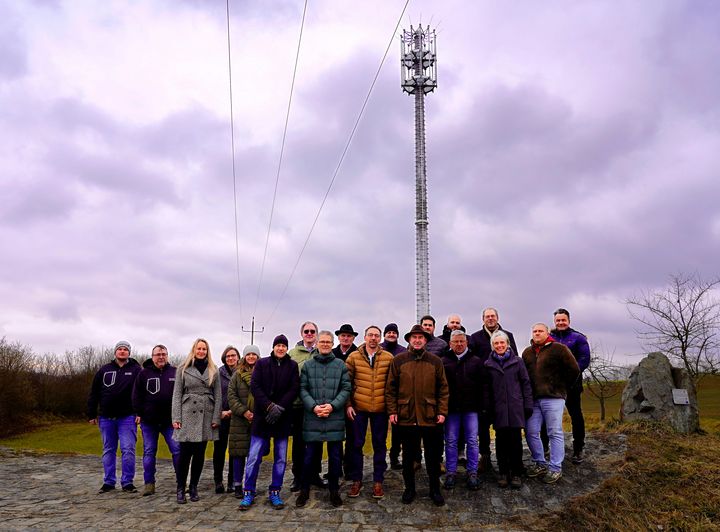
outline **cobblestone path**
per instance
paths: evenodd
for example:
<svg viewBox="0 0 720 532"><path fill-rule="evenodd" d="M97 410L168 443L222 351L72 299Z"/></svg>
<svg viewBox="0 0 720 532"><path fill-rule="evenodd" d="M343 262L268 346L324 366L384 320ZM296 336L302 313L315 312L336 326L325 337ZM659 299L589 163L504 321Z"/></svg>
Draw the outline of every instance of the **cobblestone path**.
<svg viewBox="0 0 720 532"><path fill-rule="evenodd" d="M101 495L97 491L102 482L100 458L94 456L46 455L0 448L0 530L48 529L97 530L250 530L258 531L343 530L411 531L416 530L508 529L514 527L506 521L513 516L557 509L571 497L591 491L616 470L624 454L626 441L622 435L588 435L586 461L578 466L565 462L563 479L555 486L547 486L536 480L527 480L520 490L499 489L492 477L486 478L478 492L465 490L463 474L459 474L459 485L451 492L444 491L447 502L445 507L436 508L427 497L427 479L424 472L418 473L417 484L419 496L412 505L404 505L400 502L403 486L400 471L387 471L385 484L386 496L380 502L371 498L372 473L366 464L364 490L359 498L346 499L347 484L341 487L345 505L337 509L330 507L325 491L313 490L308 505L300 510L294 507L295 496L289 492L289 468L283 493L286 509L275 510L266 504L266 495L260 492L255 506L245 513L237 510L237 501L232 494L215 495L212 482L212 462L206 463L200 485L201 501L179 506L175 501L174 477L171 462L158 460L157 494L149 497L117 491ZM257 488L268 486L269 464L263 464ZM142 467L138 456L136 486L142 492Z"/></svg>

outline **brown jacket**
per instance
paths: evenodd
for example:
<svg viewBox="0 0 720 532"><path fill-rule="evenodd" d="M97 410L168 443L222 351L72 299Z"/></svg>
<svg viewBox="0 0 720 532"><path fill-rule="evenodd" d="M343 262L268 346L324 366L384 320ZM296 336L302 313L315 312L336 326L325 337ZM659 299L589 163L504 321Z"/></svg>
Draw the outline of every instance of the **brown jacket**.
<svg viewBox="0 0 720 532"><path fill-rule="evenodd" d="M522 358L526 366L531 383L534 398L567 398L567 391L576 380L579 374L579 367L571 351L564 345L550 339L538 349L534 344L523 350Z"/></svg>
<svg viewBox="0 0 720 532"><path fill-rule="evenodd" d="M390 353L379 348L375 354L372 368L366 351L366 347L363 343L358 349L350 354L346 360L349 376L352 386L352 390L349 403L356 411L375 413L382 413L386 411L385 402L385 393L387 377L390 366L394 358Z"/></svg>
<svg viewBox="0 0 720 532"><path fill-rule="evenodd" d="M393 359L387 381L385 397L388 415L398 415L398 425L437 426L437 415L447 416L448 410L449 389L442 362L440 358L424 350L417 352L409 350L398 355Z"/></svg>

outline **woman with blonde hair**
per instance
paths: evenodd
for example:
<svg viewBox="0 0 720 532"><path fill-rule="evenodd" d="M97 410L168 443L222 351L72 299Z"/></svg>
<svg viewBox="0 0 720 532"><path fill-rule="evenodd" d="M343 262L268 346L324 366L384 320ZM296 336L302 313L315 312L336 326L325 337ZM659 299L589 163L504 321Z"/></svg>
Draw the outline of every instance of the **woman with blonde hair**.
<svg viewBox="0 0 720 532"><path fill-rule="evenodd" d="M185 490L188 474L190 473L189 493L191 502L199 501L197 488L205 459L205 452L208 440L218 440L222 401L220 380L218 376L218 369L211 357L209 345L205 339L198 338L194 343L187 357L177 370L172 403L173 438L180 443L180 453L177 474L177 503L182 504L186 503Z"/></svg>

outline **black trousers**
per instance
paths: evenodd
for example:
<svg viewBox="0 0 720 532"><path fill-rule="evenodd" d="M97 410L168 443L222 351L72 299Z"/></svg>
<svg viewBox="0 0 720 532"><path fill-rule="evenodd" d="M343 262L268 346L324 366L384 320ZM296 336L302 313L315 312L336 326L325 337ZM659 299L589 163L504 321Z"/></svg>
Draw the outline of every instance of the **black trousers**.
<svg viewBox="0 0 720 532"><path fill-rule="evenodd" d="M496 458L498 466L498 471L501 476L521 476L524 471L522 456L523 452L521 428L495 428L496 440Z"/></svg>
<svg viewBox="0 0 720 532"><path fill-rule="evenodd" d="M230 424L230 419L226 419L221 421L219 429L219 440L215 440L213 444L213 462L214 480L215 484L219 484L223 483L223 471L228 443ZM228 469L227 486L231 488L233 480L233 465L232 460L228 460Z"/></svg>
<svg viewBox="0 0 720 532"><path fill-rule="evenodd" d="M578 386L574 386L568 390L565 406L571 419L573 439L573 453L581 452L584 448L585 442L585 425L581 402L583 390L582 383ZM545 450L549 449L549 442L544 422L541 428L541 439Z"/></svg>
<svg viewBox="0 0 720 532"><path fill-rule="evenodd" d="M305 452L306 446L303 436L304 410L302 407L294 407L292 414L292 429L291 434L293 439L291 452L292 466L291 470L295 479L299 480L303 477L304 471ZM322 455L314 458L313 468L319 477L321 470L321 463Z"/></svg>
<svg viewBox="0 0 720 532"><path fill-rule="evenodd" d="M190 486L197 486L203 469L207 442L180 442L180 452L176 477L178 489L185 489L187 482L188 473L190 473Z"/></svg>
<svg viewBox="0 0 720 532"><path fill-rule="evenodd" d="M440 487L440 465L443 447L443 424L430 427L414 426L404 426L398 425L397 430L401 440L402 450L403 477L406 489L415 491L415 472L414 465L415 459L421 448L421 441L424 451L426 468L429 480L430 491L438 491Z"/></svg>
<svg viewBox="0 0 720 532"><path fill-rule="evenodd" d="M485 416L479 415L478 422L479 453L484 456L490 457L490 445L491 441L490 432L490 427L491 423Z"/></svg>

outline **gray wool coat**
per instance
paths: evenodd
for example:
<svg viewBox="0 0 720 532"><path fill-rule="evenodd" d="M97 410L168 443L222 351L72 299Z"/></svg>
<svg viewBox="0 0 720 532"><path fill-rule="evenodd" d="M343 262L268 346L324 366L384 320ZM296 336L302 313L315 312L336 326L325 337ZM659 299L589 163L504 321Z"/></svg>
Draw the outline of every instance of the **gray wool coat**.
<svg viewBox="0 0 720 532"><path fill-rule="evenodd" d="M219 439L219 429L211 427L212 423L220 424L222 400L221 386L219 373L216 373L213 383L209 385L208 380L209 369L201 374L193 365L183 370L178 368L173 392L172 407L172 421L181 423L181 429L174 429L173 438L179 442L199 442Z"/></svg>

